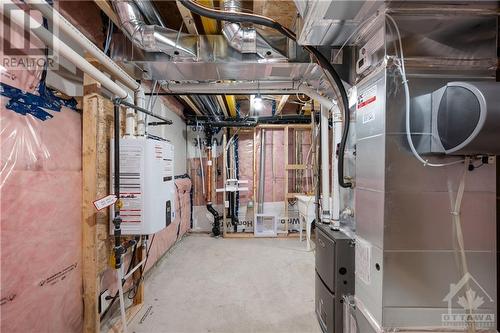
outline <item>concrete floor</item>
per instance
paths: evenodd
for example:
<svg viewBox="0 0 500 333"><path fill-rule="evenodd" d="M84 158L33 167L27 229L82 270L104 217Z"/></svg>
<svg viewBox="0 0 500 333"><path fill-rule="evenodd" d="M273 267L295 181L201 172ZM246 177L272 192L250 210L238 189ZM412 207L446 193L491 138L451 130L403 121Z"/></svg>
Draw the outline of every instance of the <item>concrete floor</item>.
<svg viewBox="0 0 500 333"><path fill-rule="evenodd" d="M186 237L163 258L146 280L145 289L145 304L129 327L129 332L173 332L177 333L218 332L298 332L321 332L314 313L314 252L305 252L305 243L295 239L214 239L204 235L191 235Z"/></svg>

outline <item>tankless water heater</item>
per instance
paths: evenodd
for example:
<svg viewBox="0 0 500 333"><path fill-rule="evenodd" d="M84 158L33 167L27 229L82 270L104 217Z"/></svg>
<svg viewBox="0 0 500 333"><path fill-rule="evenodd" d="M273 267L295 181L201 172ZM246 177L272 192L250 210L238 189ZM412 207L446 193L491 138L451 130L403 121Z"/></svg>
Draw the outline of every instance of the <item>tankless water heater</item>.
<svg viewBox="0 0 500 333"><path fill-rule="evenodd" d="M174 176L174 148L170 142L143 138L121 138L120 143L120 194L123 204L120 214L122 221L121 227L123 235L146 235L155 233L167 227L175 217L174 206L175 191ZM111 140L111 193L115 193L113 187L114 181L113 164L114 144ZM111 207L110 234L113 234L114 227L112 223L114 216L114 207Z"/></svg>

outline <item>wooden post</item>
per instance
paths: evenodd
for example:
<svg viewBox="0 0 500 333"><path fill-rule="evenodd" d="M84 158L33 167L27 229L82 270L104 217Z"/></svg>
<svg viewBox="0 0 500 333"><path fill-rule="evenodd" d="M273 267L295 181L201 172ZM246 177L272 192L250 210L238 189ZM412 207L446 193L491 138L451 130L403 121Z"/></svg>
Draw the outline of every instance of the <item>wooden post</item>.
<svg viewBox="0 0 500 333"><path fill-rule="evenodd" d="M222 174L223 174L223 205L223 237L227 237L226 222L226 192L225 188L227 176L226 172L227 168L227 158L226 147L227 141L226 134L224 131L222 146L223 152L222 157L223 155L223 160L222 164L223 168Z"/></svg>
<svg viewBox="0 0 500 333"><path fill-rule="evenodd" d="M100 89L100 84L85 74L84 79L84 89L86 93L91 92L90 94L85 94L83 101L82 130L82 220L82 252L83 260L82 264L83 284L84 317L83 322L83 333L95 333L100 331L100 321L98 309L98 299L100 290L100 286L98 278L98 253L97 222L96 213L93 201L97 199L96 195L97 193L97 139L96 132L98 115L103 107L102 97L90 91Z"/></svg>

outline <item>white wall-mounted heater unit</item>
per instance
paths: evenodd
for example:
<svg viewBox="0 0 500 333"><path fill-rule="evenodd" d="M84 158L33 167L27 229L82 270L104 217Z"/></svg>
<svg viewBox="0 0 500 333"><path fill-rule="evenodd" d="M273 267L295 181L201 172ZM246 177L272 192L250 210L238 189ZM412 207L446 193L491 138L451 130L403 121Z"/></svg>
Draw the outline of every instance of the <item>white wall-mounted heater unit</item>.
<svg viewBox="0 0 500 333"><path fill-rule="evenodd" d="M147 235L155 233L167 227L175 217L174 148L170 142L143 138L121 138L120 143L120 194L123 204L120 214L122 218L121 231L123 235ZM114 194L114 144L112 139L110 156L111 164L111 193ZM112 222L114 218L114 206L111 205L110 234L113 234L114 226Z"/></svg>

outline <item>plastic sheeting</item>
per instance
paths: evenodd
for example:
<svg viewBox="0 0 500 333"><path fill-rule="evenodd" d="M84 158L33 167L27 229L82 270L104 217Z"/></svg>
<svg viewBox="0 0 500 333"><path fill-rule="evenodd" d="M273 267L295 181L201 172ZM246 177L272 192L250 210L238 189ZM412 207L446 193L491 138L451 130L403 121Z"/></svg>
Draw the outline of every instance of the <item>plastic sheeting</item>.
<svg viewBox="0 0 500 333"><path fill-rule="evenodd" d="M80 332L82 325L81 229L81 115L64 107L61 112L53 112L54 118L43 122L29 115L21 115L5 108L6 99L2 97L0 112L1 167L0 176L1 206L1 280L0 331L7 332Z"/></svg>

